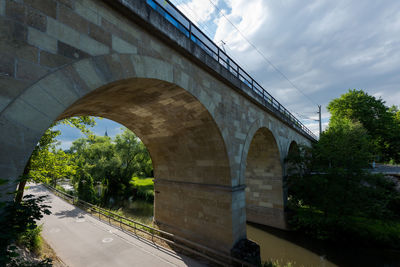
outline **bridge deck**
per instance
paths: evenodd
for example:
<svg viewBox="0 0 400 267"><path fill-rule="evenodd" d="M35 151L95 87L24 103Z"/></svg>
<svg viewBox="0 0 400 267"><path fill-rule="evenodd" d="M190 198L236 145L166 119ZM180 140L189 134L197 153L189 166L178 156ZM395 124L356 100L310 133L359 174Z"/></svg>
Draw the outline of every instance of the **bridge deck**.
<svg viewBox="0 0 400 267"><path fill-rule="evenodd" d="M205 263L201 263L187 257L165 249L145 240L137 238L121 231L92 217L80 209L66 202L53 194L44 187L40 185L31 184L25 194L42 195L49 195L48 203L51 207L52 214L43 218L40 223L43 223L43 230L42 235L54 250L59 258L67 265L73 267L86 266L84 267L95 266L205 266Z"/></svg>
<svg viewBox="0 0 400 267"><path fill-rule="evenodd" d="M218 78L228 83L240 93L244 93L249 99L259 105L266 110L310 140L314 142L318 138L298 119L261 86L259 83L217 45L168 0L147 0L143 1L123 0L102 0L112 6L131 19L142 24L143 26L151 29L152 34L157 35L167 43L189 55L201 65L207 66L212 73L216 73Z"/></svg>

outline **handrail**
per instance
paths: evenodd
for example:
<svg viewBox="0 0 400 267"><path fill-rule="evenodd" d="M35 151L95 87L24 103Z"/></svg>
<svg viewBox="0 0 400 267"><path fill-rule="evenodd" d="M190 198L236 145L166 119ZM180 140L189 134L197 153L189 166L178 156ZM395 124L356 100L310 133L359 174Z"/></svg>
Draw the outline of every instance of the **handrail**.
<svg viewBox="0 0 400 267"><path fill-rule="evenodd" d="M122 216L111 211L109 211L97 206L79 199L77 197L73 196L55 188L50 185L43 183L43 185L55 193L58 193L60 197L66 197L70 199L74 205L78 203L84 206L89 207L89 212L93 211L99 213L98 219L101 220L100 215L102 215L108 218L111 225L111 219L112 219L120 224L122 230L122 224L126 226L134 229L134 234L138 231L151 235L152 239L157 238L169 244L171 244L189 252L197 255L223 266L230 266L224 262L212 257L208 254L204 253L200 251L206 251L210 253L219 258L223 258L226 262L239 264L239 266L248 266L250 267L255 266L249 263L231 256L212 249L184 238L162 230L158 229L152 227L147 225ZM133 223L133 226L122 221L124 220ZM181 243L185 243L197 249L191 248ZM144 230L136 226L138 225L149 230ZM107 214L107 213L112 215L116 217L117 219ZM158 233L160 235L155 235L154 233ZM177 244L176 241L182 242ZM165 238L166 235L169 238ZM159 236L161 235L165 237Z"/></svg>
<svg viewBox="0 0 400 267"><path fill-rule="evenodd" d="M317 140L316 135L310 131L307 127L270 94L255 80L228 55L194 24L178 9L168 0L146 0L147 4L160 14L202 49L219 63L233 75L241 81L253 91L262 101L263 105L277 112L285 119L287 123L312 139Z"/></svg>

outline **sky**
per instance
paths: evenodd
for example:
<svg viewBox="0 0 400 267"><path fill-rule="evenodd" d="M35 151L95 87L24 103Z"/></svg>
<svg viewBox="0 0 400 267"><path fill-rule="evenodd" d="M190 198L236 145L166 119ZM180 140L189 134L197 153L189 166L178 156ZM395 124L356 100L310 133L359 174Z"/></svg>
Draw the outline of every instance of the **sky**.
<svg viewBox="0 0 400 267"><path fill-rule="evenodd" d="M324 129L329 121L329 114L326 107L330 101L351 89L361 89L376 97L380 97L386 101L386 105L400 105L400 0L384 0L380 1L366 0L343 1L339 0L219 0L171 0L183 13L222 48L245 70L274 97L304 123L309 129L318 135L318 122L306 118L317 119L318 105L322 105L322 120ZM99 121L94 131L103 135L106 129L111 137L120 132L121 125L104 119ZM71 143L73 137L80 133L66 128L62 137L64 147ZM271 63L293 83L294 87L266 61Z"/></svg>

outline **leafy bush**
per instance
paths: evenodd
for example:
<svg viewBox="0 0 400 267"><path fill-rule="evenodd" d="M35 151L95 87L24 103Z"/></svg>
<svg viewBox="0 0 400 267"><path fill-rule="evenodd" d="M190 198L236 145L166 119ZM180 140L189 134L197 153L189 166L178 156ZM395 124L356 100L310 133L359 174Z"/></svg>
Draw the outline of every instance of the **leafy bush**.
<svg viewBox="0 0 400 267"><path fill-rule="evenodd" d="M37 226L36 221L42 218L44 214L50 214L49 206L42 204L47 196L41 196L36 198L32 195L26 195L21 203L13 202L4 203L4 204L0 218L0 266L5 266L8 264L12 264L18 256L16 252L16 247L12 245L20 236L29 231L33 231Z"/></svg>
<svg viewBox="0 0 400 267"><path fill-rule="evenodd" d="M40 254L42 242L41 235L40 236L42 229L42 225L41 225L34 228L28 227L28 228L25 232L21 233L17 239L17 244L26 247L29 251L33 252L38 255L39 254Z"/></svg>

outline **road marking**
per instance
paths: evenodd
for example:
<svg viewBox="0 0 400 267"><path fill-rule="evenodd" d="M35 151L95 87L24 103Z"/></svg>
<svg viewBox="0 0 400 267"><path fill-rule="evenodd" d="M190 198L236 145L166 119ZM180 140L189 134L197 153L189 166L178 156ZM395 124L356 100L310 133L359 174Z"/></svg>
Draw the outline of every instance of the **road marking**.
<svg viewBox="0 0 400 267"><path fill-rule="evenodd" d="M60 228L52 228L48 231L51 233L56 233L60 232Z"/></svg>
<svg viewBox="0 0 400 267"><path fill-rule="evenodd" d="M113 241L113 238L107 237L109 238L103 238L102 242L105 243L109 243Z"/></svg>

